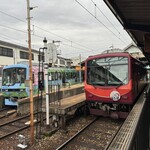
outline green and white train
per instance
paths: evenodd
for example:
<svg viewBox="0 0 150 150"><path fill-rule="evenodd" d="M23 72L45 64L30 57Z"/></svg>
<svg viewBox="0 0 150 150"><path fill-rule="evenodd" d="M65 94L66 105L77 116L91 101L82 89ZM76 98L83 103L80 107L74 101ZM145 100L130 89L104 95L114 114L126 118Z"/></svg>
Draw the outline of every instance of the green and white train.
<svg viewBox="0 0 150 150"><path fill-rule="evenodd" d="M29 71L29 65L25 64L13 64L15 65L10 65L3 67L2 82L1 90L3 95L5 99L5 105L17 106L17 100L20 99L27 97L29 97L30 93L30 87L26 86L26 81L28 81L30 72ZM75 70L76 69L64 68L56 68L50 67L52 68L48 68L48 80L49 78L48 84L52 86L57 85L61 86L60 87L60 88L64 86L67 82L70 85L79 83L82 80L80 79L79 78L79 71ZM34 95L38 94L39 87L41 81L41 77L42 77L43 87L43 91L44 89L45 84L44 77L44 72L39 71L39 67L38 66L34 66L32 67L32 71L33 93Z"/></svg>

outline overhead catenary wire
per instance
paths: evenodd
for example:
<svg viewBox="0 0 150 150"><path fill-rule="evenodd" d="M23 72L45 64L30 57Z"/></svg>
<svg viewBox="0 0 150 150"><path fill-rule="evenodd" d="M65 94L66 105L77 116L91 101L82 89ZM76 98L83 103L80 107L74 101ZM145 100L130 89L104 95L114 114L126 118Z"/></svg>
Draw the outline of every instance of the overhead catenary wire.
<svg viewBox="0 0 150 150"><path fill-rule="evenodd" d="M95 6L96 7L95 9L95 18L96 16L96 8L100 11L103 15L114 28L119 34L120 34L120 33L117 28L112 24L114 23L111 23L111 22L107 16L103 13L93 0L91 0L92 2ZM31 26L34 26L39 29L43 31L47 32L56 36L63 39L68 41L71 42L72 42L72 41L66 38L51 32L44 29L38 26L34 25ZM22 22L26 23L27 22L16 17L2 11L0 11L0 13L1 13L15 19ZM81 44L75 43L78 45L83 46ZM75 0L75 1L79 2L76 0ZM121 36L124 38L122 35ZM83 47L85 47L84 45Z"/></svg>
<svg viewBox="0 0 150 150"><path fill-rule="evenodd" d="M64 40L64 41L61 42L61 44L66 46L75 48L83 51L83 50L87 52L93 52L98 50L93 50L93 49L86 46L80 44L71 40L56 34L40 27L36 25L31 25L35 28L39 29L45 32L53 35ZM14 16L2 11L0 11L0 13L1 13L17 20L22 22L27 23L27 21L25 20L20 19L15 16ZM23 31L10 27L7 26L8 30L9 29L15 30L19 32L25 33L25 31ZM39 38L43 40L43 37L39 35L35 34L35 31L33 35L33 36ZM69 42L71 44L66 44L65 41ZM52 41L53 40L47 37L48 40ZM96 15L96 9L95 11L95 17ZM75 46L76 45L78 46Z"/></svg>
<svg viewBox="0 0 150 150"><path fill-rule="evenodd" d="M86 54L87 53L92 53L90 52L94 53L92 52L98 52L98 50L93 50L92 49L90 50L85 49L87 50L83 49L85 48L76 47L78 46L73 46L73 44L72 43L68 44L67 44L63 42L60 44L67 46L67 47L71 47L79 50L85 50L83 51L85 52L79 52L81 53L85 53L86 50ZM19 30L15 28L10 27L2 25L0 25L0 26L8 29L13 30L24 33L24 34L28 34L27 33L26 31ZM34 34L34 36L40 39L43 39L43 37L38 35ZM12 41L12 38L8 38L6 35L7 39L10 39L8 40ZM48 41L52 41L52 39L47 38ZM72 54L77 54L77 52L73 52L75 53L69 53ZM17 44L16 41L15 43ZM67 55L69 55L68 53ZM18 43L18 40L17 41Z"/></svg>
<svg viewBox="0 0 150 150"><path fill-rule="evenodd" d="M98 16L96 16L92 13L84 6L77 0L74 0L85 10L95 19L109 31L117 38L122 42L122 43L127 44L122 40L110 29L101 21L96 17Z"/></svg>
<svg viewBox="0 0 150 150"><path fill-rule="evenodd" d="M73 46L72 42L70 46L70 44L62 43L61 44L66 46L69 47L75 48L80 50L84 50L84 54L86 50L87 53L88 52L93 52L98 50L87 50L88 49L85 50L84 48ZM24 33L25 34L27 34L27 32L22 30L18 30L18 29L6 26L2 25L0 25L0 26L8 29L13 30ZM43 39L43 37L36 34L33 35L38 38ZM48 38L49 41L51 41L53 40ZM11 40L12 42L12 39Z"/></svg>
<svg viewBox="0 0 150 150"><path fill-rule="evenodd" d="M5 25L1 25L0 23L0 26L8 29L13 30L24 33L25 34L27 34L27 31L20 30L15 28L9 27ZM70 45L65 43L61 43L61 44L66 46L71 47L82 50L84 50L85 52L85 49L78 47L71 45L73 44ZM43 39L43 37L36 34L33 35L38 38ZM86 50L87 53L88 52L97 51L95 50ZM49 41L51 41L53 40L48 38ZM11 40L12 40L12 39L11 38Z"/></svg>
<svg viewBox="0 0 150 150"><path fill-rule="evenodd" d="M89 47L84 46L80 44L70 40L66 38L51 32L36 25L31 25L41 30L50 34L55 35L55 36L65 40L71 43L71 46L70 47L74 47L72 45L74 44L79 46L83 48L82 49L83 51L85 48L86 52L88 48L89 50ZM0 11L0 13L1 13L15 19L24 23L28 23L27 22L18 18L14 16L9 14L2 11ZM15 28L9 27L5 25L0 25L2 27L3 27L14 30L24 33L28 34L26 33L28 32L20 30ZM33 36L38 37L42 39L43 39L43 37L38 35L34 33ZM81 49L82 48L77 47L79 48L77 49ZM64 45L66 44L61 43ZM50 39L51 41L53 40L51 39ZM69 44L67 45L69 46Z"/></svg>
<svg viewBox="0 0 150 150"><path fill-rule="evenodd" d="M28 46L24 44L16 39L12 39L15 37L12 37L5 35L1 33L0 32L0 37L5 39L16 44L21 44L25 46Z"/></svg>
<svg viewBox="0 0 150 150"><path fill-rule="evenodd" d="M125 39L123 35L122 37L122 33L121 35L120 32L118 30L110 20L103 12L97 5L93 0L91 0L95 7L95 17L96 15L96 7L100 12L107 20L113 27L120 35L125 41L127 40Z"/></svg>

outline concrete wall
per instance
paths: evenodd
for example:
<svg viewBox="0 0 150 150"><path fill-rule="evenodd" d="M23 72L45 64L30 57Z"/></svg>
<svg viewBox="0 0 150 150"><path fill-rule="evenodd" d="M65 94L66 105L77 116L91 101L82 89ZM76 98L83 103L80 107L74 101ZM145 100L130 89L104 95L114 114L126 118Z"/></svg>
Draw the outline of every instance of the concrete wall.
<svg viewBox="0 0 150 150"><path fill-rule="evenodd" d="M3 108L4 104L4 100L2 95L0 93L0 108Z"/></svg>
<svg viewBox="0 0 150 150"><path fill-rule="evenodd" d="M59 92L54 93L54 92L49 95L50 97L50 102L54 102L54 101L62 99L68 97L79 94L84 92L84 88L82 84L81 86L74 88L65 88L64 90L60 90ZM30 113L30 99L28 98L24 98L26 99L22 99L18 101L17 113L20 115L24 115ZM42 103L41 97L35 96L33 97L34 105L34 112L37 112L37 105L38 107L39 105L38 110L42 109L42 106L41 101ZM45 107L45 95L43 95L43 107Z"/></svg>

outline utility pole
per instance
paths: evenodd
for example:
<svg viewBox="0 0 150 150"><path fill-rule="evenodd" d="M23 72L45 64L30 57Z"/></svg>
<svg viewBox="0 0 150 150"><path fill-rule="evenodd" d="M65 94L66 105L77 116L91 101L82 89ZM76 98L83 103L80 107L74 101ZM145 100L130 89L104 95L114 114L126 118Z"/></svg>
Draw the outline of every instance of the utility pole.
<svg viewBox="0 0 150 150"><path fill-rule="evenodd" d="M28 31L28 40L29 56L29 77L30 93L30 129L31 143L33 146L34 142L34 124L33 119L34 121L33 106L33 94L32 79L32 57L31 42L31 37L30 22L30 9L31 11L29 0L27 0L27 15Z"/></svg>
<svg viewBox="0 0 150 150"><path fill-rule="evenodd" d="M81 74L81 53L79 56L80 64L80 69L79 74L80 84L82 82L81 77L82 79Z"/></svg>

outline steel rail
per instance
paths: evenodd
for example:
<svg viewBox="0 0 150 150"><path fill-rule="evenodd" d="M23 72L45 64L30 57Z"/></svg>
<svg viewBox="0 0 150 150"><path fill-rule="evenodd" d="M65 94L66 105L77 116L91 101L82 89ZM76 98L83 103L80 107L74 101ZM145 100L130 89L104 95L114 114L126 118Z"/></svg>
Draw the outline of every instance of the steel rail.
<svg viewBox="0 0 150 150"><path fill-rule="evenodd" d="M25 125L22 127L17 127L20 128L12 131L9 131L11 132L4 134L6 135L0 136L0 140L5 138L16 133L26 129L30 127L30 123L29 125ZM8 125L12 123L26 118L30 116L31 115L27 115L22 117L21 117L8 122L0 125L0 128L6 125ZM35 122L35 124L40 123L40 121L36 121L38 122ZM36 112L34 115L37 114ZM44 119L45 121L45 118Z"/></svg>
<svg viewBox="0 0 150 150"><path fill-rule="evenodd" d="M12 120L2 124L0 124L0 128L4 126L12 123L26 118L30 116L31 115L25 115L27 116L20 117L16 119Z"/></svg>
<svg viewBox="0 0 150 150"><path fill-rule="evenodd" d="M17 129L2 136L0 136L0 140L5 138L11 135L21 131L30 127L30 125L27 125L19 129Z"/></svg>
<svg viewBox="0 0 150 150"><path fill-rule="evenodd" d="M61 150L63 148L72 141L86 129L98 119L100 117L98 117L96 118L87 125L84 127L74 135L60 146L55 150Z"/></svg>

